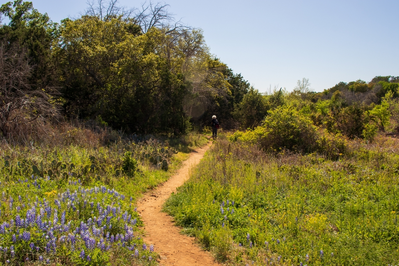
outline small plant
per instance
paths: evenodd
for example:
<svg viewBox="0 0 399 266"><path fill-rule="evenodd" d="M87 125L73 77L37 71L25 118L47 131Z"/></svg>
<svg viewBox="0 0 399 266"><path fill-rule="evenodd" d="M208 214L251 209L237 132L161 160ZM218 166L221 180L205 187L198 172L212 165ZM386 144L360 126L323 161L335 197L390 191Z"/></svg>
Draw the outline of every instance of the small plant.
<svg viewBox="0 0 399 266"><path fill-rule="evenodd" d="M124 173L130 177L133 177L137 169L137 161L133 158L130 156L132 155L131 152L127 151L128 152L125 152L123 159L122 168Z"/></svg>

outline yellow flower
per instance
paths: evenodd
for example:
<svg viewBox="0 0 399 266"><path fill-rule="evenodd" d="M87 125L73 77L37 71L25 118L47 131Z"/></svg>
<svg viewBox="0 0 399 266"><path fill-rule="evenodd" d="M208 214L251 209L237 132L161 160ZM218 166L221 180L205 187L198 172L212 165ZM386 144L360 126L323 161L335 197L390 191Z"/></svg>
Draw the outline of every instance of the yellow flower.
<svg viewBox="0 0 399 266"><path fill-rule="evenodd" d="M57 194L57 192L58 191L54 190L50 192L45 192L44 194L48 197L52 197L50 196Z"/></svg>

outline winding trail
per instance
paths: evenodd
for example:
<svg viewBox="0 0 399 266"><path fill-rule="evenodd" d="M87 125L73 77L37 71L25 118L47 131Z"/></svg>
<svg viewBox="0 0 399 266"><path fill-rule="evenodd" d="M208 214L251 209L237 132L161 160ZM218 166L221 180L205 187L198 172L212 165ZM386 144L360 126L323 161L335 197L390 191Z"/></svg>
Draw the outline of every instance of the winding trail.
<svg viewBox="0 0 399 266"><path fill-rule="evenodd" d="M190 170L198 164L212 143L209 144L192 152L189 158L183 162L183 166L166 182L155 190L149 191L138 203L138 210L144 223L144 229L146 233L144 241L149 244L153 244L156 252L160 253L160 265L188 266L195 265L218 265L213 258L208 252L204 251L194 242L194 238L180 234L181 228L177 227L173 222L173 218L165 213L161 212L162 206L172 193L189 179Z"/></svg>

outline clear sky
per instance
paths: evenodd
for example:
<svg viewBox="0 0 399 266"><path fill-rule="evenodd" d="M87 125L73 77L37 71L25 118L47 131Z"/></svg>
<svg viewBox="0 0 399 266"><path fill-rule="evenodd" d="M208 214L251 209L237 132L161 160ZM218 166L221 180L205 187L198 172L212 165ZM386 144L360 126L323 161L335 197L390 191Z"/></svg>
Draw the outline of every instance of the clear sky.
<svg viewBox="0 0 399 266"><path fill-rule="evenodd" d="M168 0L159 2L169 4L169 12L188 26L202 29L208 46L212 54L219 58L236 73L240 73L257 89L262 92L267 92L270 87L284 87L291 92L296 85L297 80L308 78L311 84L311 91L321 91L331 87L341 81L347 82L361 79L368 82L375 76L399 76L399 0L244 0ZM31 0L40 13L47 13L53 21L57 22L66 17L78 18L87 7L87 2L83 0ZM119 5L128 8L140 7L144 1L118 0ZM1 5L8 1L0 0Z"/></svg>

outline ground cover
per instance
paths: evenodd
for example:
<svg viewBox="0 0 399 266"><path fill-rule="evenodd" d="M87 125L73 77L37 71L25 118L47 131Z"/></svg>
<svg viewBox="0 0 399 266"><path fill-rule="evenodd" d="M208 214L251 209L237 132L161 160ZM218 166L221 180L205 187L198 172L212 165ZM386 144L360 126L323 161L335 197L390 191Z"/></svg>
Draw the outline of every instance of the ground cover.
<svg viewBox="0 0 399 266"><path fill-rule="evenodd" d="M216 142L194 172L190 180L173 195L166 204L165 208L175 219L177 223L185 228L186 233L196 236L206 249L213 250L219 260L232 265L263 265L267 264L292 265L394 265L399 264L399 228L398 223L399 197L398 160L399 142L395 139L380 137L372 144L357 141L349 142L347 151L333 160L316 153L304 155L285 152L277 154L267 154L252 145L220 139Z"/></svg>
<svg viewBox="0 0 399 266"><path fill-rule="evenodd" d="M180 139L155 138L151 137L117 140L103 144L95 140L91 145L83 144L89 141L64 141L62 145L35 144L10 146L4 142L0 147L0 264L19 265L151 265L156 264L157 253L154 247L143 242L142 237L141 221L135 207L136 201L144 192L167 180L172 172L179 167L182 160L186 158L191 146L200 145L208 141L200 135L190 135ZM76 128L71 134L82 135L84 130Z"/></svg>

